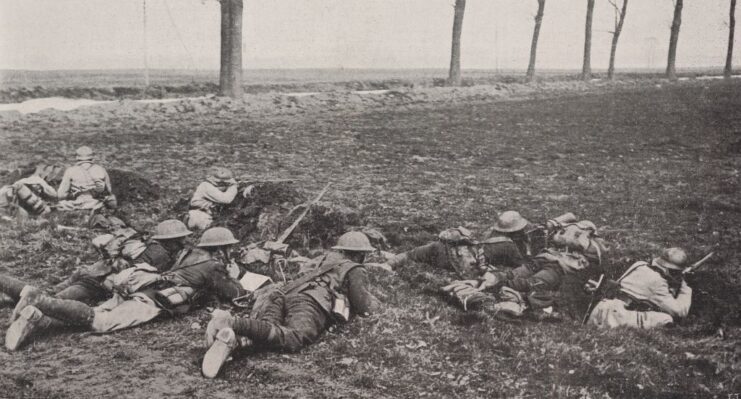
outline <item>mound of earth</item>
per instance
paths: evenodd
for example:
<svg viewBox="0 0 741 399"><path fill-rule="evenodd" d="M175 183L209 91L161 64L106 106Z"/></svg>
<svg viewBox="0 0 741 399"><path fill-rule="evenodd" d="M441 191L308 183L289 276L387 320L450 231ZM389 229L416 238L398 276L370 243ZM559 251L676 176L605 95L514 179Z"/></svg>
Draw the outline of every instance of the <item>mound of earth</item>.
<svg viewBox="0 0 741 399"><path fill-rule="evenodd" d="M693 289L692 305L690 309L690 319L700 320L709 326L715 328L723 326L741 326L741 310L738 306L741 301L741 288L721 275L711 270L703 270L689 275L686 280Z"/></svg>
<svg viewBox="0 0 741 399"><path fill-rule="evenodd" d="M111 182L113 193L116 196L119 203L142 202L147 202L157 200L161 197L162 189L158 184L154 183L143 177L133 172L116 169L112 169L108 171Z"/></svg>
<svg viewBox="0 0 741 399"><path fill-rule="evenodd" d="M251 191L246 197L242 194L247 185L240 185L240 193L232 204L218 208L214 212L214 225L224 226L232 230L241 242L257 242L277 239L303 212L306 204L313 195L307 195L297 190L291 181L269 181L254 183ZM293 248L325 248L333 245L339 235L358 226L364 226L366 220L358 211L342 205L321 201L313 206L293 231L287 242ZM176 206L178 211L185 212L187 202L181 200Z"/></svg>

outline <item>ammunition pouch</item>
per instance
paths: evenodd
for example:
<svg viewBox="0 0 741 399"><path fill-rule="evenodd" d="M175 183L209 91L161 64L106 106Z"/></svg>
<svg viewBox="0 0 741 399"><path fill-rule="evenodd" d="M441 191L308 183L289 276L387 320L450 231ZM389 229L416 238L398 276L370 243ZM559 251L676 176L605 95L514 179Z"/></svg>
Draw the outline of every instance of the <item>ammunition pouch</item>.
<svg viewBox="0 0 741 399"><path fill-rule="evenodd" d="M16 196L20 205L30 213L34 215L39 215L47 213L51 211L49 205L35 193L25 184L15 184L14 187Z"/></svg>
<svg viewBox="0 0 741 399"><path fill-rule="evenodd" d="M334 299L332 307L332 315L335 320L339 322L347 322L350 317L350 306L348 298L344 295L336 292L334 294Z"/></svg>
<svg viewBox="0 0 741 399"><path fill-rule="evenodd" d="M457 227L444 230L438 236L439 241L445 244L451 246L470 245L474 245L477 243L473 238L471 231L463 227Z"/></svg>
<svg viewBox="0 0 741 399"><path fill-rule="evenodd" d="M164 308L174 313L186 313L193 303L200 297L199 291L194 288L185 286L176 286L156 291L154 294L154 300Z"/></svg>
<svg viewBox="0 0 741 399"><path fill-rule="evenodd" d="M638 300L634 298L628 294L622 291L619 291L616 296L615 299L619 300L625 303L626 310L641 312L647 312L651 311L656 312L660 312L665 313L659 307L649 302L645 301Z"/></svg>

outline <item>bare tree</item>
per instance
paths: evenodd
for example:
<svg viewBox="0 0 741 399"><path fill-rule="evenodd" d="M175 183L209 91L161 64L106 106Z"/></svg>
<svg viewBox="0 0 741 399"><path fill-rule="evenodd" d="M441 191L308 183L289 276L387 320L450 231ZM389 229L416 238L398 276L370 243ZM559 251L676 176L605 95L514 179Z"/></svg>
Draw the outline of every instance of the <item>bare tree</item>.
<svg viewBox="0 0 741 399"><path fill-rule="evenodd" d="M454 17L452 37L451 56L448 81L448 85L455 86L461 86L460 51L462 27L465 8L466 4L466 0L456 0L454 8Z"/></svg>
<svg viewBox="0 0 741 399"><path fill-rule="evenodd" d="M536 60L537 46L539 35L541 25L543 17L545 4L545 0L538 0L538 10L535 17L535 24L532 39L530 53L529 63L527 72L526 76L526 80L529 82L534 79L535 71L535 64Z"/></svg>
<svg viewBox="0 0 741 399"><path fill-rule="evenodd" d="M679 32L681 24L681 20L683 4L683 0L674 0L674 14L671 28L666 73L666 77L672 80L676 80L676 54Z"/></svg>
<svg viewBox="0 0 741 399"><path fill-rule="evenodd" d="M623 0L622 8L619 8L615 0L607 0L613 6L615 13L615 27L613 33L608 70L608 79L614 79L615 61L617 45L623 26L627 10L628 0Z"/></svg>
<svg viewBox="0 0 741 399"><path fill-rule="evenodd" d="M243 92L242 85L242 24L243 0L219 0L221 7L221 33L220 56L220 72L219 87L220 95L235 98L241 97Z"/></svg>
<svg viewBox="0 0 741 399"><path fill-rule="evenodd" d="M585 27L585 37L584 46L583 63L582 72L581 76L582 80L587 80L591 78L591 49L592 27L593 15L595 0L587 0L587 9Z"/></svg>
<svg viewBox="0 0 741 399"><path fill-rule="evenodd" d="M728 79L732 76L732 61L734 42L735 20L735 16L736 0L731 0L730 3L729 30L729 38L728 45L726 62L724 70L724 77Z"/></svg>

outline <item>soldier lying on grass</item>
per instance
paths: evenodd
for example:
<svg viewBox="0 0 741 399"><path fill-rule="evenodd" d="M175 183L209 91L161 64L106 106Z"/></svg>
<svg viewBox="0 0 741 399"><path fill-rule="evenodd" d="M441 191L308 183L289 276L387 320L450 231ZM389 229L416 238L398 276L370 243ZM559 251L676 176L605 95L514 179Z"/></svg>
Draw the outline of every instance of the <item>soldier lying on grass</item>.
<svg viewBox="0 0 741 399"><path fill-rule="evenodd" d="M599 263L606 249L601 239L596 236L596 226L588 221L570 223L572 216L560 223L556 217L549 233L551 249L545 249L530 260L520 252L520 246L525 246L525 234L521 232L530 224L515 211L507 211L500 215L493 229L501 234L493 240L476 243L466 229L451 229L441 233L438 241L392 257L387 263L394 269L413 261L443 269L453 269L459 279L441 289L466 310L470 308L481 308L499 315L518 318L526 315L537 320L560 320L560 315L553 311L555 297L565 275L578 272L588 267L590 262Z"/></svg>
<svg viewBox="0 0 741 399"><path fill-rule="evenodd" d="M54 298L80 301L89 304L96 304L113 296L113 280L116 274L136 264L146 264L161 272L169 270L174 263L179 252L184 249L184 238L192 233L179 220L166 220L156 226L154 235L145 243L135 237L136 231L130 228L115 229L112 233L96 237L93 241L103 254L104 258L90 265L80 268L54 288ZM11 319L15 320L25 305L19 299L26 296L27 292L36 288L10 276L0 274L0 293L7 295L12 303L18 303Z"/></svg>
<svg viewBox="0 0 741 399"><path fill-rule="evenodd" d="M589 316L588 323L601 328L614 328L623 326L644 329L648 329L666 326L674 322L675 318L683 318L688 315L692 298L692 290L684 280L684 271L687 266L687 255L683 249L676 247L665 249L660 256L653 258L650 262L640 261L635 263L616 281L609 281L603 288L605 297L595 307ZM588 283L587 290L593 292L597 287Z"/></svg>
<svg viewBox="0 0 741 399"><path fill-rule="evenodd" d="M84 327L96 332L111 332L140 325L161 316L185 313L198 304L207 292L212 292L222 299L230 300L246 293L239 282L229 277L223 259L228 259L228 248L238 242L227 228L216 227L205 231L196 248L184 252L170 271L160 274L153 266L141 264L118 273L113 280L116 295L108 301L96 307L91 307L82 302L51 297L34 288L26 289L20 301L25 305L7 331L5 345L10 350L15 350L36 333L57 326L67 325Z"/></svg>
<svg viewBox="0 0 741 399"><path fill-rule="evenodd" d="M214 378L231 353L239 344L238 336L247 338L247 346L277 350L296 351L314 342L334 321L348 321L351 314L362 316L368 315L371 309L372 296L367 289L367 274L363 264L366 254L375 250L365 235L359 232L349 232L341 235L332 251L320 257L316 267L295 280L266 294L256 303L250 318L233 317L228 312L216 310L207 328L206 339L209 348L202 362L202 374L208 378Z"/></svg>

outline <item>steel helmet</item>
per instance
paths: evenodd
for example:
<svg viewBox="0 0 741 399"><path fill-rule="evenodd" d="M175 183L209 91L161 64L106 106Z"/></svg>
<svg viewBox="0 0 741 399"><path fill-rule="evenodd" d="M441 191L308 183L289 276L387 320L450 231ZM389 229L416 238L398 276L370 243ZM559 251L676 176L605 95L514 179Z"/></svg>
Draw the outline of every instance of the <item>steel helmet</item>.
<svg viewBox="0 0 741 399"><path fill-rule="evenodd" d="M198 240L198 247L218 247L226 245L236 244L240 242L234 236L230 230L224 227L213 227L203 232L200 240Z"/></svg>
<svg viewBox="0 0 741 399"><path fill-rule="evenodd" d="M654 263L659 266L667 269L678 270L683 270L686 266L688 259L686 252L681 248L677 247L673 247L664 250L660 256L653 259Z"/></svg>
<svg viewBox="0 0 741 399"><path fill-rule="evenodd" d="M86 146L80 146L76 151L76 159L79 161L88 161L93 160L94 156L94 152L93 151L90 147Z"/></svg>
<svg viewBox="0 0 741 399"><path fill-rule="evenodd" d="M354 231L345 233L338 238L336 246L333 246L332 249L337 250L364 252L372 252L376 250L371 244L367 236L361 232Z"/></svg>
<svg viewBox="0 0 741 399"><path fill-rule="evenodd" d="M229 181L233 179L233 174L229 169L221 167L215 167L211 173L210 179L219 182L225 182Z"/></svg>
<svg viewBox="0 0 741 399"><path fill-rule="evenodd" d="M239 240L236 239L233 234L229 229L222 227L212 227L205 231L198 242L197 247L209 247L222 246L234 244L239 243Z"/></svg>
<svg viewBox="0 0 741 399"><path fill-rule="evenodd" d="M593 235L597 236L597 226L592 222L588 220L583 220L576 223L577 226L583 230L591 230Z"/></svg>
<svg viewBox="0 0 741 399"><path fill-rule="evenodd" d="M179 238L187 236L193 233L181 221L174 219L170 219L159 223L156 227L152 238L157 240L161 240Z"/></svg>
<svg viewBox="0 0 741 399"><path fill-rule="evenodd" d="M493 227L495 231L506 233L515 232L523 229L530 223L516 211L506 211L500 214L497 221Z"/></svg>

